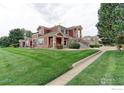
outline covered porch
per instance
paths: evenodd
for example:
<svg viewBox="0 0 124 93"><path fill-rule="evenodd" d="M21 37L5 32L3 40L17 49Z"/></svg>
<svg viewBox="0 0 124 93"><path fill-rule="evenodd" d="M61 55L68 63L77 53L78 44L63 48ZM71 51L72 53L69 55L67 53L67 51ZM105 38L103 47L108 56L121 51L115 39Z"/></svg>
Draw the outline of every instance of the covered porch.
<svg viewBox="0 0 124 93"><path fill-rule="evenodd" d="M58 34L48 37L48 48L61 48L62 47L63 48L68 47L68 39L69 41L68 37L65 37L62 33L58 33Z"/></svg>
<svg viewBox="0 0 124 93"><path fill-rule="evenodd" d="M19 40L19 44L20 48L28 47L32 48L32 39L30 37L29 39L23 40Z"/></svg>

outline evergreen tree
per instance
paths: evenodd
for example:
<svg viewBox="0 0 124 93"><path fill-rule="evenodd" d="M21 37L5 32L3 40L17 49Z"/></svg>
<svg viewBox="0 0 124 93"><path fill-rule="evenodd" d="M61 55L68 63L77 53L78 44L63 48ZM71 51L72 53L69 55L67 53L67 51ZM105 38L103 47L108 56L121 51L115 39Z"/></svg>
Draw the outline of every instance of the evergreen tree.
<svg viewBox="0 0 124 93"><path fill-rule="evenodd" d="M10 37L4 36L0 38L0 47L8 47L10 45L9 38Z"/></svg>
<svg viewBox="0 0 124 93"><path fill-rule="evenodd" d="M10 42L10 44L16 47L19 46L19 41L20 39L24 39L24 31L20 30L22 29L17 28L15 29L10 30L9 36Z"/></svg>
<svg viewBox="0 0 124 93"><path fill-rule="evenodd" d="M98 35L101 39L103 44L112 44L116 42L116 38L118 34L119 33L123 31L124 29L124 5L123 3L119 4L121 3L102 3L100 8L98 12L99 20L99 21L96 26L97 26L98 30Z"/></svg>

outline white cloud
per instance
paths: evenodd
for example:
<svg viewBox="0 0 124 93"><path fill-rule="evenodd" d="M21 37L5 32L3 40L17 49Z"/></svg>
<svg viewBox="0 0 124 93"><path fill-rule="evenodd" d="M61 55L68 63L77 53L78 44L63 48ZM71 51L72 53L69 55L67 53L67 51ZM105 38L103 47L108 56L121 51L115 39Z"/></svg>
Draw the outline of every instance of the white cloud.
<svg viewBox="0 0 124 93"><path fill-rule="evenodd" d="M84 28L83 33L83 35L95 35L97 34L97 30L95 26L95 25L97 22L97 13L99 6L99 4L92 3L84 4L47 4L40 3L30 4L15 4L11 3L7 4L8 3L4 4L0 4L0 25L1 25L0 30L0 36L3 36L8 34L11 29L18 27L23 27L32 31L32 32L36 32L36 28L40 25L48 26L52 26L56 25L60 23L64 26L80 25Z"/></svg>
<svg viewBox="0 0 124 93"><path fill-rule="evenodd" d="M8 35L9 31L10 30L14 28L24 28L34 31L32 32L36 32L36 28L41 24L46 25L48 24L43 20L41 19L42 17L37 11L29 7L27 6L29 5L24 4L10 5L12 4L8 5L4 4L3 6L5 6L5 8L0 7L0 10L4 10L0 12L0 21L1 19L0 23L1 27L0 28L0 36Z"/></svg>

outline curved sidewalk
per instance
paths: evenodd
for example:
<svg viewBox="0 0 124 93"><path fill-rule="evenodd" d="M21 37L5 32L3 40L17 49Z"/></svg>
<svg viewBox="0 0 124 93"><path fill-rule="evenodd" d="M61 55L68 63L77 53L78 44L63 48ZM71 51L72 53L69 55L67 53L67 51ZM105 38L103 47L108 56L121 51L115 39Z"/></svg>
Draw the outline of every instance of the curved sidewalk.
<svg viewBox="0 0 124 93"><path fill-rule="evenodd" d="M93 62L100 56L105 52L103 51L104 52L100 52L93 56L89 58L86 59L88 60L84 59L80 60L80 63L77 65L76 65L70 70L59 77L45 85L65 85L73 78L77 75L89 65Z"/></svg>

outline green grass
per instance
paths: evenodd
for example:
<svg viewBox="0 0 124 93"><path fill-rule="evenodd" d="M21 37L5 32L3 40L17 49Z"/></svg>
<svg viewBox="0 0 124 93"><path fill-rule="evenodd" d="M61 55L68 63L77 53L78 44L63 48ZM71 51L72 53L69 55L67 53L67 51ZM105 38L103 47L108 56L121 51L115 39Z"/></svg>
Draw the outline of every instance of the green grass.
<svg viewBox="0 0 124 93"><path fill-rule="evenodd" d="M124 85L124 51L120 52L116 51L109 51L107 52L106 52L92 64L90 65L78 75L69 82L68 85Z"/></svg>
<svg viewBox="0 0 124 93"><path fill-rule="evenodd" d="M0 48L0 85L42 85L47 83L54 79L68 70L71 69L73 63L94 53L98 51L99 50L89 50L79 51L81 50L73 51L65 51L59 50L41 49L28 49L10 48Z"/></svg>

